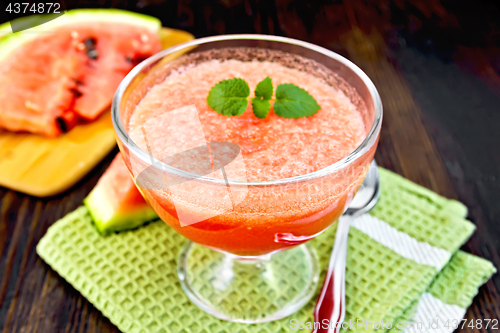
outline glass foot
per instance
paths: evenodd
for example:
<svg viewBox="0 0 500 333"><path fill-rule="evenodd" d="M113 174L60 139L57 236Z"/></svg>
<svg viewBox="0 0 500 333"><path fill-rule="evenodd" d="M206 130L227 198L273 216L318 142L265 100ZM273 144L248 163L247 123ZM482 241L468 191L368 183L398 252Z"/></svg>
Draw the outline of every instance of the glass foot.
<svg viewBox="0 0 500 333"><path fill-rule="evenodd" d="M211 250L191 242L187 242L182 249L178 263L178 274L181 285L190 300L207 313L224 320L246 323L259 323L281 319L297 311L307 303L315 292L319 276L319 267L316 253L309 245L305 244L286 251L263 257L251 258L241 258Z"/></svg>

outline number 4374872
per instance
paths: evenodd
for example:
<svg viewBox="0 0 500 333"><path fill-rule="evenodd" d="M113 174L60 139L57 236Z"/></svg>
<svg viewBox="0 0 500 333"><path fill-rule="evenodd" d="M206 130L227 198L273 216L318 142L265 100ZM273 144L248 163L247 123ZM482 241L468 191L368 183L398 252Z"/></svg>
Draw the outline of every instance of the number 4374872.
<svg viewBox="0 0 500 333"><path fill-rule="evenodd" d="M456 328L464 329L465 327L481 329L483 328L487 329L489 328L494 329L498 329L498 319L473 319L469 320L465 319L459 320L455 319L453 320L448 320L444 323L444 327L449 328L458 329Z"/></svg>
<svg viewBox="0 0 500 333"><path fill-rule="evenodd" d="M60 13L61 5L58 3L9 3L6 9L6 12L17 14L24 13L22 14L28 13L39 14Z"/></svg>

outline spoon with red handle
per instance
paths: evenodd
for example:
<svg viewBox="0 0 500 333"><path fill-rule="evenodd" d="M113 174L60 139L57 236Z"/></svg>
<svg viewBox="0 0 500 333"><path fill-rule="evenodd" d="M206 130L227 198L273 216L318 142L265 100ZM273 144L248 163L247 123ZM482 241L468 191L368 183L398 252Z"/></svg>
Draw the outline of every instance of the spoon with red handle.
<svg viewBox="0 0 500 333"><path fill-rule="evenodd" d="M367 212L374 206L378 199L380 194L380 185L378 167L374 159L371 164L365 179L353 200L346 211L339 219L333 249L325 279L314 310L314 322L320 325L314 325L313 333L338 333L342 327L342 325L345 315L345 278L347 249L349 230L351 222L354 218Z"/></svg>

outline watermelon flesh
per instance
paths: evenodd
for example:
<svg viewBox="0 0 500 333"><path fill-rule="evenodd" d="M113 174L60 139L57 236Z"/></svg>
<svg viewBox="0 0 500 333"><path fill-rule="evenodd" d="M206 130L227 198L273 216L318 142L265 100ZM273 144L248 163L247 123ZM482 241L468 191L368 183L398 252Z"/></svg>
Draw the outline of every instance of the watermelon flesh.
<svg viewBox="0 0 500 333"><path fill-rule="evenodd" d="M54 137L68 130L79 122L94 120L110 106L114 93L122 79L137 63L161 50L160 38L156 32L134 25L116 22L87 22L68 25L57 28L55 32L40 36L23 44L10 52L0 63L0 127L13 131L25 131L42 134L49 137Z"/></svg>
<svg viewBox="0 0 500 333"><path fill-rule="evenodd" d="M111 232L117 232L137 228L146 222L159 218L153 210L146 202L134 183L120 153L115 158L109 167L99 180L97 184L87 197L84 199L84 203L88 210L98 230L104 234Z"/></svg>
<svg viewBox="0 0 500 333"><path fill-rule="evenodd" d="M78 42L84 45L87 56L86 69L82 79L83 83L77 90L83 95L76 99L74 109L77 114L86 119L92 120L98 117L102 112L110 106L113 96L121 81L132 68L138 63L161 50L161 44L159 36L144 29L139 29L135 26L111 24L100 22L89 27L81 27L78 31L79 35Z"/></svg>
<svg viewBox="0 0 500 333"><path fill-rule="evenodd" d="M72 50L67 50L67 44L71 41L68 35L63 35L49 43L44 43L50 36L44 36L34 45L24 45L14 52L0 64L0 126L13 131L23 130L36 133L41 133L51 137L58 135L62 131L56 119L63 116L67 112L72 112L71 107L75 98L73 91L78 87L74 77L81 77L83 70L84 58Z"/></svg>

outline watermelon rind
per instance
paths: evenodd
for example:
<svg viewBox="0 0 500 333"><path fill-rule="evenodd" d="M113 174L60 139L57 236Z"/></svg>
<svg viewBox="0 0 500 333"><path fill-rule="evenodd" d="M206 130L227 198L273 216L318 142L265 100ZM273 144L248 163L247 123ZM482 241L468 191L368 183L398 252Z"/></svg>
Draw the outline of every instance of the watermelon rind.
<svg viewBox="0 0 500 333"><path fill-rule="evenodd" d="M18 47L29 41L34 39L38 36L47 34L56 29L63 26L87 22L91 23L96 22L118 23L138 26L146 29L154 33L159 34L161 29L161 21L154 17L142 14L116 9L74 9L66 12L65 14L43 24L18 32L12 33L11 23L7 22L0 25L0 61ZM21 20L36 20L37 15L16 19L17 23Z"/></svg>
<svg viewBox="0 0 500 333"><path fill-rule="evenodd" d="M144 205L134 209L130 209L125 212L117 212L108 199L108 194L102 187L96 186L83 201L88 210L93 221L96 227L101 234L107 234L113 232L117 232L129 230L137 228L150 221L158 219L158 216L151 207L144 203Z"/></svg>

